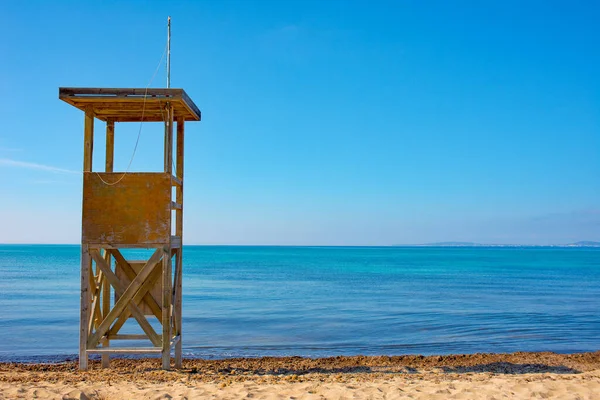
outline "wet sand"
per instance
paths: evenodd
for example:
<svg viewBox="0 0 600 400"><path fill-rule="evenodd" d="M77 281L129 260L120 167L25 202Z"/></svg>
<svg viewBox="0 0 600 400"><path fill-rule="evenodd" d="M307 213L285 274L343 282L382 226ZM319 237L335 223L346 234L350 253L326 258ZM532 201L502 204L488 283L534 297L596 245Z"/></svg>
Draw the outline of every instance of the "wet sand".
<svg viewBox="0 0 600 400"><path fill-rule="evenodd" d="M552 353L474 354L473 355L372 357L340 357L313 359L299 357L213 360L185 360L181 370L161 371L159 359L114 359L110 369L101 369L98 361L92 361L88 372L78 372L76 362L57 364L0 364L0 399L185 399L208 398L230 399L251 398L280 399L344 399L359 398L388 399L485 399L520 398L600 399L600 352L561 355Z"/></svg>

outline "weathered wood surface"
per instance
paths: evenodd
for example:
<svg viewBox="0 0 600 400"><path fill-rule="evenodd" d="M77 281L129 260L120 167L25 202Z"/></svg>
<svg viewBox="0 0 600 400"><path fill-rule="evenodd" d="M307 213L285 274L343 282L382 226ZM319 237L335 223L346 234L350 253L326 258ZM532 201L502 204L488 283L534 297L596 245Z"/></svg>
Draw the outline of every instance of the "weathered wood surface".
<svg viewBox="0 0 600 400"><path fill-rule="evenodd" d="M160 277L162 273L162 268L155 268L155 269L144 282L141 286L138 291L133 298L132 301L135 304L139 304L146 295L148 291L152 289L156 280L160 281ZM129 309L127 307L119 316L115 323L110 329L108 333L110 335L118 334L118 333L125 323L132 315ZM162 318L162 307L160 313ZM159 322L162 319L158 318Z"/></svg>
<svg viewBox="0 0 600 400"><path fill-rule="evenodd" d="M147 336L142 334L110 334L106 336L110 339L115 340L147 340Z"/></svg>
<svg viewBox="0 0 600 400"><path fill-rule="evenodd" d="M115 124L114 120L109 118L106 124L106 126L105 172L113 173L114 168L114 136ZM102 313L105 317L110 310L110 286L105 276L103 282L102 305ZM107 369L110 365L110 356L107 352L102 355L102 367ZM105 248L103 255L109 267L111 266L111 255ZM110 347L110 339L105 337L102 341L102 347L106 348Z"/></svg>
<svg viewBox="0 0 600 400"><path fill-rule="evenodd" d="M182 368L182 341L181 339L182 331L182 271L183 263L182 248L179 248L176 254L176 276L174 285L175 287L175 298L173 310L175 321L175 333L179 338L176 344L175 351L175 368Z"/></svg>
<svg viewBox="0 0 600 400"><path fill-rule="evenodd" d="M164 152L164 172L168 173L172 176L173 154L173 117L174 109L173 105L169 102L165 108L166 119L165 122Z"/></svg>
<svg viewBox="0 0 600 400"><path fill-rule="evenodd" d="M152 256L138 275L122 294L120 299L111 310L108 315L104 316L104 320L93 334L89 336L87 343L87 348L92 348L96 346L101 338L108 332L110 326L119 315L126 309L133 310L138 307L129 307L130 305L134 305L131 300L161 260L163 255L162 249L158 249ZM143 315L136 315L138 322L146 320ZM105 274L110 281L111 278L110 273ZM151 334L150 340L155 342L154 338ZM154 330L150 327L152 331Z"/></svg>
<svg viewBox="0 0 600 400"><path fill-rule="evenodd" d="M87 369L88 353L102 353L102 366L108 366L110 353L161 353L164 369L170 368L170 348L175 345L175 367L181 367L182 271L184 125L186 121L200 121L201 112L183 89L109 88L59 88L60 99L84 111L84 178L82 232L81 318L80 331L80 369ZM114 173L115 122L166 122L164 173ZM107 122L105 173L92 173L95 118ZM146 263L127 262L118 251L122 248L159 248ZM140 339L149 338L155 347L137 348L110 348L110 340ZM119 330L131 315L138 321L146 335L119 334ZM144 315L154 315L162 324L162 339L154 330ZM173 154L174 141L173 130L177 121L176 155ZM114 291L115 301L111 309L111 296ZM116 260L114 273L112 269L112 257ZM174 256L175 271L171 268ZM175 186L175 200L171 197ZM176 230L172 236L172 222Z"/></svg>
<svg viewBox="0 0 600 400"><path fill-rule="evenodd" d="M172 285L172 280L171 275L172 269L171 260L171 250L169 249L165 251L162 261L162 332L162 367L165 371L170 369L170 360L171 322L172 312L171 307Z"/></svg>
<svg viewBox="0 0 600 400"><path fill-rule="evenodd" d="M153 274L148 279L152 281L150 291L145 294L139 306L144 315L152 315L160 320L162 313L161 304L162 306L161 283L159 278L160 274ZM116 266L116 275L125 285L129 285L141 270L145 264L145 261L126 261L123 259L118 262ZM119 295L115 292L115 302L119 301Z"/></svg>
<svg viewBox="0 0 600 400"><path fill-rule="evenodd" d="M181 186L183 183L183 181L175 176L172 176L172 182L173 186Z"/></svg>
<svg viewBox="0 0 600 400"><path fill-rule="evenodd" d="M86 106L84 110L85 111L84 124L84 156L83 171L88 172L92 171L93 146L94 136L94 112L92 106Z"/></svg>
<svg viewBox="0 0 600 400"><path fill-rule="evenodd" d="M183 249L181 245L183 233L183 213L184 189L183 185L184 173L184 142L185 122L183 118L177 118L177 125L176 150L176 175L180 182L176 189L176 203L180 206L176 212L176 219L175 224L176 228L175 235L180 239L180 245L176 252L175 263L176 261L174 300L174 331L178 338L175 347L175 368L182 368L182 362L182 293Z"/></svg>
<svg viewBox="0 0 600 400"><path fill-rule="evenodd" d="M89 332L90 302L90 295L89 278L91 267L91 258L88 247L84 244L82 245L81 258L81 282L80 313L80 320L79 365L80 370L86 370L88 365L87 346L87 341Z"/></svg>
<svg viewBox="0 0 600 400"><path fill-rule="evenodd" d="M174 118L183 118L189 121L201 121L201 112L183 89L105 88L59 88L59 98L64 101L84 111L88 105L92 107L97 118L105 121L112 119L117 122L129 122L140 121L142 114L145 121L164 121L164 112L161 108L167 100L174 108Z"/></svg>
<svg viewBox="0 0 600 400"><path fill-rule="evenodd" d="M105 168L105 172L113 172L114 162L114 131L115 127L114 120L108 119L106 127L106 149Z"/></svg>
<svg viewBox="0 0 600 400"><path fill-rule="evenodd" d="M171 175L163 173L127 173L120 182L114 185L107 185L103 181L110 183L118 181L122 177L122 173L84 173L83 197L82 242L89 244L95 244L108 248L128 244L145 245L166 244L170 243L171 233Z"/></svg>
<svg viewBox="0 0 600 400"><path fill-rule="evenodd" d="M121 348L114 347L111 348L100 348L88 350L88 353L105 354L131 354L158 353L162 353L162 347L119 347Z"/></svg>
<svg viewBox="0 0 600 400"><path fill-rule="evenodd" d="M127 286L115 275L105 262L97 250L90 250L90 254L96 262L97 266L103 271L112 287L122 298L116 302L114 307L104 318L102 322L94 333L88 339L88 348L93 348L98 344L99 340L108 330L110 326L119 315L127 308L137 321L152 343L157 346L161 343L159 335L154 330L141 311L135 302L129 301L133 297L150 274L155 266L149 263L144 266L136 278Z"/></svg>

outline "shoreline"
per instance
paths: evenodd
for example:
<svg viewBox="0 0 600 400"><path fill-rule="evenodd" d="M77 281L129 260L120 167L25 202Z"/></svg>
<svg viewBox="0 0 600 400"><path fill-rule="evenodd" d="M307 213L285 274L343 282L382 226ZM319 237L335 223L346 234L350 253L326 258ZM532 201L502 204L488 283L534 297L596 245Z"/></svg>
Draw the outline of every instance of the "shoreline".
<svg viewBox="0 0 600 400"><path fill-rule="evenodd" d="M237 358L216 360L184 359L182 369L167 371L160 370L160 359L112 359L110 368L101 370L99 361L90 361L90 371L79 372L75 361L53 364L0 363L0 398L84 399L157 398L190 398L205 397L234 398L250 397L259 398L363 398L490 398L505 394L512 398L527 398L531 397L592 399L600 393L600 351L584 353L562 354L547 352L532 353L524 352L501 354L468 354L433 356L408 355L404 356L343 356L324 358L283 357Z"/></svg>

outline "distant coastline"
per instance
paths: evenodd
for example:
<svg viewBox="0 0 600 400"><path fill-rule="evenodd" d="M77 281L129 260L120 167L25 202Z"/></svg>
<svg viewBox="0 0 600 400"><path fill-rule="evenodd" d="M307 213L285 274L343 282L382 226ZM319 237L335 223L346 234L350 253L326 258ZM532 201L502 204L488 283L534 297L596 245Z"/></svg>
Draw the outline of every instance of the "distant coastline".
<svg viewBox="0 0 600 400"><path fill-rule="evenodd" d="M536 245L534 244L487 244L471 242L441 242L407 245L393 245L399 247L558 247L562 248L585 247L589 247L600 248L600 242L592 241L579 241L574 243L564 244Z"/></svg>

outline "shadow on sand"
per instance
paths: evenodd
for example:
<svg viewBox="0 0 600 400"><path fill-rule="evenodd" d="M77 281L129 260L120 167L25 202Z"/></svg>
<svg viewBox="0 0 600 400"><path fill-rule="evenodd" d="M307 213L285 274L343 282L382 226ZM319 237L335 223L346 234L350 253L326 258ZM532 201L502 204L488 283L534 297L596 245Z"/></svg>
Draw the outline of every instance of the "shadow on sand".
<svg viewBox="0 0 600 400"><path fill-rule="evenodd" d="M495 363L480 364L469 366L445 366L439 367L446 373L480 373L489 372L499 374L518 374L541 373L572 374L582 373L581 371L561 365L559 366L554 366L543 364L519 364L507 362L493 362Z"/></svg>
<svg viewBox="0 0 600 400"><path fill-rule="evenodd" d="M399 366L395 367L385 366L378 367L372 366L349 366L347 367L335 367L331 368L323 367L295 368L277 368L273 369L257 368L222 368L218 369L217 373L236 375L269 375L273 376L288 375L326 374L415 374L423 371L423 369L409 366ZM547 373L566 374L577 374L582 372L578 370L564 366L555 366L543 364L529 364L525 363L521 364L505 362L493 362L495 363L480 364L469 366L432 366L429 368L439 369L445 373L478 373L515 374ZM190 373L197 373L193 367Z"/></svg>

